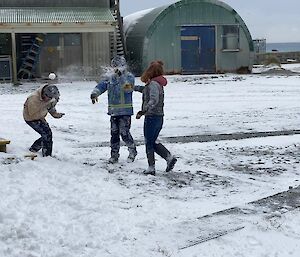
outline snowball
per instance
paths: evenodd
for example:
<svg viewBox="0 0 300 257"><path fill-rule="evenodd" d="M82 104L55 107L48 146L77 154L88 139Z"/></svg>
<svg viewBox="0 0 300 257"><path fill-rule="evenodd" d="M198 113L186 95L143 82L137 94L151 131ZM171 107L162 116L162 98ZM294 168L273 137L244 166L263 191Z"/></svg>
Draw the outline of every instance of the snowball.
<svg viewBox="0 0 300 257"><path fill-rule="evenodd" d="M54 73L50 73L48 77L49 77L50 80L54 80L56 78L56 74Z"/></svg>

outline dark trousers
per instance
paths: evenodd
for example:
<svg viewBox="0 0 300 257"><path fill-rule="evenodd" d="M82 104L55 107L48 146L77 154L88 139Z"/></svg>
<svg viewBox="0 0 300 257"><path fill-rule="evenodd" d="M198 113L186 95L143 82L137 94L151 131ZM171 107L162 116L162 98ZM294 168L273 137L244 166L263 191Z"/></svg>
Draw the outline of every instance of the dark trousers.
<svg viewBox="0 0 300 257"><path fill-rule="evenodd" d="M155 163L154 153L156 152L159 155L166 160L167 160L170 155L170 152L160 143L156 143L156 141L161 130L163 125L163 116L156 116L152 115L154 116L145 116L144 125L144 133L146 149L146 152L149 166L153 166Z"/></svg>
<svg viewBox="0 0 300 257"><path fill-rule="evenodd" d="M110 123L111 121L111 142L110 140L111 146L111 157L117 158L119 157L120 141L120 136L125 143L128 148L130 154L136 155L136 146L132 136L130 132L131 122L131 116L127 116L122 115L124 116L111 116Z"/></svg>
<svg viewBox="0 0 300 257"><path fill-rule="evenodd" d="M38 133L42 136L34 142L30 148L30 151L38 152L41 148L42 150L42 155L45 156L51 156L52 154L52 148L53 144L52 137L52 132L47 122L42 120L39 120L35 121L26 121L26 123Z"/></svg>

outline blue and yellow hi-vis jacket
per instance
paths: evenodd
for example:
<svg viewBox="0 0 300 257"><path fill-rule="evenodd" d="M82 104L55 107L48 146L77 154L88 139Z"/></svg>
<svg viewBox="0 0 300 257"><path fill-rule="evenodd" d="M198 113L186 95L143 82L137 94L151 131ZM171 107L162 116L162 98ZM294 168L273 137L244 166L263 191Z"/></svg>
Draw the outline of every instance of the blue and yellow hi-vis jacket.
<svg viewBox="0 0 300 257"><path fill-rule="evenodd" d="M107 91L108 95L108 115L114 116L129 115L133 115L132 95L134 83L135 83L135 78L132 73L125 70L121 72L114 72L110 74L104 76L92 92L98 96Z"/></svg>

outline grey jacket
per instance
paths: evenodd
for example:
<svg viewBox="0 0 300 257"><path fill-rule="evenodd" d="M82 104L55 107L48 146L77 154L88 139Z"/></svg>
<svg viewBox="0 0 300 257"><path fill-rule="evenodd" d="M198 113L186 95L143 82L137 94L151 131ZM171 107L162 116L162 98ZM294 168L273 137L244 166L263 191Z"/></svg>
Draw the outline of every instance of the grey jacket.
<svg viewBox="0 0 300 257"><path fill-rule="evenodd" d="M164 114L164 92L163 85L159 84L157 81L153 80L150 83L145 86L135 86L134 89L136 91L143 92L142 111L143 111L145 116L155 115L159 116L163 116Z"/></svg>

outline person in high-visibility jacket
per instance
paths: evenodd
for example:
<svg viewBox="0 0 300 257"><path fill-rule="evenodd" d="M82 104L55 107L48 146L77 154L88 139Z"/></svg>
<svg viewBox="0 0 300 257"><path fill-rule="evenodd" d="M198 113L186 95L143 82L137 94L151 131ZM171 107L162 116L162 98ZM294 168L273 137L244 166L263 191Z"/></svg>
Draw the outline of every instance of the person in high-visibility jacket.
<svg viewBox="0 0 300 257"><path fill-rule="evenodd" d="M129 153L127 160L127 162L133 162L137 154L136 145L130 132L131 122L131 117L133 113L132 94L135 81L134 75L127 70L127 66L125 58L121 56L117 56L112 59L111 64L112 70L104 75L93 90L90 96L93 104L98 102L98 96L107 91L108 101L108 115L110 115L111 131L111 138L110 142L111 150L111 155L109 159L110 164L118 162L120 145L120 136L127 146Z"/></svg>

